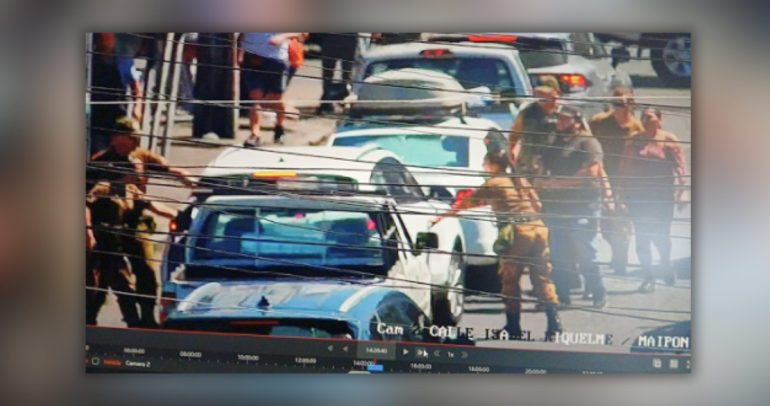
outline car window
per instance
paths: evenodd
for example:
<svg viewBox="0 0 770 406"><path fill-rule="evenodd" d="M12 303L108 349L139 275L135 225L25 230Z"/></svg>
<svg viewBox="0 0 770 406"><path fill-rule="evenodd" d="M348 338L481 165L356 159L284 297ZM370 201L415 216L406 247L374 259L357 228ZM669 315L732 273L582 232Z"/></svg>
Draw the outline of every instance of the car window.
<svg viewBox="0 0 770 406"><path fill-rule="evenodd" d="M375 144L396 154L408 165L435 167L458 167L463 168L468 167L470 158L469 153L469 141L467 137L426 134L396 134L392 135L368 135L346 136L336 138L333 143L334 146L362 146L368 144Z"/></svg>
<svg viewBox="0 0 770 406"><path fill-rule="evenodd" d="M304 274L342 276L332 268L350 268L382 275L387 273L394 262L383 249L388 238L399 238L392 232L393 226L385 223L385 219L379 211L350 211L276 207L246 210L209 212L200 231L201 237L196 237L192 244L190 257L192 265L201 265L256 268L281 268L280 275ZM198 270L207 275L243 277L245 273L219 268ZM275 277L268 272L263 273L255 272L254 277Z"/></svg>
<svg viewBox="0 0 770 406"><path fill-rule="evenodd" d="M489 87L492 92L516 92L517 84L512 81L512 76L507 66L502 60L493 58L450 58L446 57L436 58L424 58L420 57L379 61L373 62L367 66L363 79L371 76L381 74L388 71L409 68L425 69L443 73L451 76L460 82L465 89L470 89L484 86Z"/></svg>
<svg viewBox="0 0 770 406"><path fill-rule="evenodd" d="M559 40L549 40L538 38L519 38L515 46L519 50L521 60L527 69L534 69L543 68L561 65L568 63L568 53L564 42Z"/></svg>
<svg viewBox="0 0 770 406"><path fill-rule="evenodd" d="M591 33L570 33L570 40L573 44L574 49L576 54L589 59L596 59L606 57L606 51L602 43Z"/></svg>
<svg viewBox="0 0 770 406"><path fill-rule="evenodd" d="M425 200L426 197L420 186L404 166L399 162L392 158L385 158L375 165L371 176L370 181L377 189L386 191L386 193L396 199L400 203L417 200Z"/></svg>

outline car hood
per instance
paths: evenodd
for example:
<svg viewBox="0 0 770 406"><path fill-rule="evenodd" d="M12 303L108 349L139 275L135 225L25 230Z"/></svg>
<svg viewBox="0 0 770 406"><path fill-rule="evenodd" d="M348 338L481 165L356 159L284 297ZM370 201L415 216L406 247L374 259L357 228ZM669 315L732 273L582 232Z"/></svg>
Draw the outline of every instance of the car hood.
<svg viewBox="0 0 770 406"><path fill-rule="evenodd" d="M169 318L184 318L185 315L197 317L241 317L254 318L275 317L278 313L281 318L328 317L342 319L344 314L355 306L361 300L382 290L377 282L349 284L342 282L317 282L309 283L305 280L275 282L267 281L210 282L197 288L181 302L174 313Z"/></svg>

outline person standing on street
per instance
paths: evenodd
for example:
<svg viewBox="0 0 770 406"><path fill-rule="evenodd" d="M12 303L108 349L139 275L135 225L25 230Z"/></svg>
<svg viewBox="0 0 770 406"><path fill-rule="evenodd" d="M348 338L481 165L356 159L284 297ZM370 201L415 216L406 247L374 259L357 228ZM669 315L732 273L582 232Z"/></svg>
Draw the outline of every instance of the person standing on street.
<svg viewBox="0 0 770 406"><path fill-rule="evenodd" d="M106 298L106 290L111 289L117 296L117 301L123 317L123 321L130 327L140 327L141 323L139 314L136 306L135 289L131 275L127 268L122 249L120 235L123 215L126 210L125 200L116 197L107 182L97 182L92 189L87 190L86 201L87 213L93 229L94 240L92 250L87 250L86 309L86 325L97 325L97 316Z"/></svg>
<svg viewBox="0 0 770 406"><path fill-rule="evenodd" d="M340 87L347 87L351 80L353 66L357 56L357 50L359 42L359 33L323 33L321 40L321 48L323 91L318 112L320 114L334 112L334 105L327 102L343 100L347 95L347 90L340 92ZM337 69L338 61L340 66L340 72L342 80L341 85L335 86L334 77Z"/></svg>
<svg viewBox="0 0 770 406"><path fill-rule="evenodd" d="M285 116L285 107L283 103L283 95L286 90L289 67L289 44L291 40L301 38L305 33L241 33L238 38L238 49L237 62L242 67L241 76L246 83L249 90L248 98L255 102L252 107L250 117L251 135L244 145L253 147L260 145L261 119L260 109L276 111L276 123L274 129L274 143L280 143L284 135L283 125Z"/></svg>
<svg viewBox="0 0 770 406"><path fill-rule="evenodd" d="M151 172L156 176L169 175L189 187L195 186L192 176L187 170L171 166L164 157L145 148L140 148L139 123L131 117L123 117L112 123L110 146L106 149L96 152L91 158L86 171L86 190L90 189L99 181L115 181L127 176L131 177L130 182L138 187L142 192L146 193Z"/></svg>
<svg viewBox="0 0 770 406"><path fill-rule="evenodd" d="M142 115L142 109L143 87L140 74L134 69L134 62L129 56L116 54L117 39L115 33L95 33L94 54L92 60L92 73L90 94L91 102L91 123L92 141L90 154L107 147L110 141L109 130L117 119L126 115L132 115L136 120L141 121ZM127 90L131 92L134 103L133 110L129 112L128 107L131 100L126 97ZM119 104L99 104L103 102L121 102L126 102Z"/></svg>
<svg viewBox="0 0 770 406"><path fill-rule="evenodd" d="M96 324L96 318L106 298L106 289L112 289L118 296L118 302L125 321L128 327L140 327L153 328L158 326L154 316L155 300L147 297L157 295L157 271L150 264L155 261L150 229L145 223L147 218L143 214L145 209L170 219L176 217L176 211L160 203L147 199L137 186L127 183L129 176L112 182L99 181L87 194L87 212L93 212L92 228L96 237L95 246L98 253L93 261L87 261L87 285L98 287L99 291L87 290L87 324ZM126 265L126 258L131 266L129 271ZM130 294L144 296L138 298ZM136 304L142 312L137 312Z"/></svg>
<svg viewBox="0 0 770 406"><path fill-rule="evenodd" d="M287 82L287 88L298 69L304 65L305 56L304 43L309 37L309 33L304 33L301 37L292 39L289 44L289 68Z"/></svg>
<svg viewBox="0 0 770 406"><path fill-rule="evenodd" d="M584 278L586 297L592 299L595 307L606 307L606 290L600 272L598 257L598 221L603 203L607 205L610 211L614 211L610 186L603 168L603 156L601 144L585 127L581 111L564 105L560 110L556 131L550 137L548 145L543 151L540 175L535 181L535 186L540 192L550 236L551 257L553 266L553 278L560 302L564 304L571 304L570 291L570 273L577 267Z"/></svg>
<svg viewBox="0 0 770 406"><path fill-rule="evenodd" d="M504 329L511 337L521 339L522 331L520 323L521 313L521 291L520 280L525 268L529 267L530 279L540 303L544 304L547 318L546 338L550 339L563 330L557 311L558 301L554 285L550 277L551 269L549 247L549 230L538 216L541 206L537 194L525 178L506 174L509 159L500 151L491 151L484 158L484 168L492 176L486 183L470 196L458 202L445 214L434 219L431 224L437 224L443 217L456 215L461 211L480 206L491 206L498 217L498 228L500 235L496 244L496 251L501 257L499 261L499 270L506 313L506 324Z"/></svg>
<svg viewBox="0 0 770 406"><path fill-rule="evenodd" d="M613 106L610 110L595 115L590 122L591 130L602 146L604 157L604 166L613 189L618 189L619 183L618 174L621 160L626 142L631 135L644 129L640 120L633 116L633 92L629 87L617 88L613 92ZM622 275L626 274L631 228L631 222L620 218L626 214L616 208L616 218L612 218L608 213L604 213L600 222L600 226L604 239L608 241L612 252L611 268L618 274Z"/></svg>
<svg viewBox="0 0 770 406"><path fill-rule="evenodd" d="M556 123L556 114L558 107L558 99L560 94L558 81L555 77L546 75L540 78L540 86L535 88L534 93L536 101L523 108L517 116L514 122L509 139L510 146L509 155L511 163L518 173L525 175L536 175L539 171L540 161L542 153L542 147L549 134L554 131ZM521 145L517 146L520 141Z"/></svg>
<svg viewBox="0 0 770 406"><path fill-rule="evenodd" d="M132 271L136 279L135 291L139 295L136 300L139 305L141 325L146 328L157 328L158 324L155 317L155 312L159 283L159 265L155 256L155 243L152 239L156 228L154 218L144 213L148 211L170 220L176 219L177 212L169 207L146 197L142 191L134 185L128 184L125 193L127 202L125 211L122 218L125 231L121 236L123 252L131 265Z"/></svg>
<svg viewBox="0 0 770 406"><path fill-rule="evenodd" d="M636 133L627 141L619 172L624 181L619 193L620 200L627 210L634 223L636 242L636 250L645 278L639 290L646 293L655 290L655 278L652 268L652 257L651 244L655 245L659 254L661 267L665 273L665 282L669 285L675 285L676 275L671 265L671 225L675 208L681 211L687 209L686 190L688 186L686 161L679 139L673 134L661 129L662 112L656 109L646 109L642 115L643 131ZM630 177L640 180L632 181Z"/></svg>

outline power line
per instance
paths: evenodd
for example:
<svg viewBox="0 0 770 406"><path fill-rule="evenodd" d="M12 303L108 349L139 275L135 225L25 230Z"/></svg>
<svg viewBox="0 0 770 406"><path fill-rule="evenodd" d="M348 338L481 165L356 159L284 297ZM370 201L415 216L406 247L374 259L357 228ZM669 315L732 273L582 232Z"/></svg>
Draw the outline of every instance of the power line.
<svg viewBox="0 0 770 406"><path fill-rule="evenodd" d="M393 251L413 253L420 250L412 248L359 246L334 242L318 242L287 240L268 238L196 234L188 232L178 232L146 231L142 230L143 234L190 238L196 240L222 240L260 242L265 242L278 244L314 246L318 247L337 248L356 251L380 251L384 252ZM239 213L216 210L211 210L215 212L230 215L234 217L251 218L291 228L309 229L328 234L340 234L364 237L384 243L388 243L392 241L380 237L359 233L327 230L313 227L295 227L296 225L271 220L257 215L249 216ZM542 266L538 263L524 261L535 261L543 258L504 254L496 255L460 253L464 257L487 258L493 258L501 260L511 260L519 264L527 266ZM423 251L423 254L440 256L444 255L453 256L459 253L444 251L436 249ZM626 281L639 281L639 279L628 276L614 275L609 274L601 277ZM177 246L183 246L194 251L200 248L189 245L178 243L163 242L146 239L162 245L173 244ZM584 275L579 271L572 269L562 269L552 266L551 270L557 270L565 274ZM86 228L110 233L114 233L112 228L99 226L92 226ZM217 252L228 255L229 251L214 250ZM630 264L630 268L641 268L641 266ZM608 266L612 263L599 263L599 265ZM686 289L690 288L680 286L679 288ZM212 250L204 247L203 250ZM400 243L396 245L409 245ZM478 293L476 290L471 293Z"/></svg>
<svg viewBox="0 0 770 406"><path fill-rule="evenodd" d="M228 185L212 185L221 188L252 193L256 191L265 191L275 196L324 202L331 203L338 203L338 201L330 198L337 197L369 197L373 194L357 193L346 194L340 193L335 196L325 195L315 195L291 193L286 191L280 191L273 187L263 187L245 188ZM531 217L547 221L548 218L557 219L582 219L587 217L598 220L603 216L557 214L541 213L504 213L491 211L495 218L478 215L473 215L469 214L456 217L464 219L491 222L497 224L501 218L509 218L514 219L524 217ZM634 218L621 219L617 217L610 216L605 218L618 221L633 221L647 223L655 223L670 224L673 222L650 220L632 219ZM402 209L398 213L406 215L417 215L430 216L434 217L443 213L437 210L435 213L428 213L416 211L409 211ZM586 231L578 228L558 226L549 226L545 225L540 227L545 227L551 229L556 229L578 231ZM345 205L361 207L372 207L372 204L364 202L350 202ZM692 239L688 236L669 236L670 238L683 239ZM129 174L134 172L115 170L108 170L106 171ZM381 196L385 198L393 199L399 202L399 197L389 196ZM640 236L655 236L657 235L640 234L636 234ZM413 200L423 200L414 198Z"/></svg>
<svg viewBox="0 0 770 406"><path fill-rule="evenodd" d="M457 90L442 88L437 88L426 86L411 86L388 83L371 83L363 81L351 80L350 83L364 84L372 86L392 87L422 90L430 90L448 93L455 93L473 96L480 96L480 93L467 90ZM132 55L123 55L94 51L87 51L87 53L96 55L115 56L146 60L156 62L165 62L180 65L185 64L185 62L147 57L136 58ZM197 66L215 68L238 71L257 72L261 73L276 74L275 72L252 68L239 67L211 64L205 64L197 63ZM664 110L691 110L690 106L665 105L645 103L636 103L637 106L646 107L655 107ZM315 76L295 74L294 77L299 77L316 80L323 80ZM532 95L517 95L518 98L529 99L539 99ZM562 98L573 101L584 101L578 98ZM594 99L585 100L586 103L597 103Z"/></svg>

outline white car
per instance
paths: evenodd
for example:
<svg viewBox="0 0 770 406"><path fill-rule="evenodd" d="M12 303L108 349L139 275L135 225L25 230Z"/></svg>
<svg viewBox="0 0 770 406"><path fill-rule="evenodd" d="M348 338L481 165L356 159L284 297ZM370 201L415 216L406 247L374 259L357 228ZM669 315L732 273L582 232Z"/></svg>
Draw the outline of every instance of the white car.
<svg viewBox="0 0 770 406"><path fill-rule="evenodd" d="M532 85L526 69L519 56L519 52L509 46L497 44L485 44L480 48L477 43L461 42L456 44L414 42L382 46L373 48L363 54L355 69L352 91L353 96L360 94L362 88L367 86L366 79L375 78L391 71L411 69L423 71L414 77L428 83L443 80L448 76L459 82L461 91L453 94L469 93L475 89L484 88L490 93L502 97L504 101L498 105L498 109L481 113L481 117L492 119L502 128L510 129L520 108L516 102L510 100L520 97L525 100L532 95ZM422 85L416 83L417 88Z"/></svg>
<svg viewBox="0 0 770 406"><path fill-rule="evenodd" d="M451 202L467 195L486 181L487 176L483 168L483 159L486 154L489 140L495 137L505 139L499 127L489 120L471 117L455 118L442 118L438 123L383 127L379 126L353 125L338 128L338 132L329 137L328 145L336 147L357 147L376 145L395 153L410 169L411 173L419 183L429 187L433 195ZM492 248L497 236L497 229L492 211L488 206L461 212L459 216L465 238L465 249L470 254L467 261L470 266L485 266L497 264L497 258Z"/></svg>
<svg viewBox="0 0 770 406"><path fill-rule="evenodd" d="M430 222L435 216L449 209L449 203L431 198L428 190L420 185L397 155L380 147L372 145L365 147L280 147L249 149L235 147L226 150L210 163L203 173L196 199L205 206L218 195L235 195L272 194L280 196L297 196L295 192L275 189L279 181L285 184L292 182L315 189L302 194L303 198L323 202L329 196L337 195L353 199L360 194L378 193L393 198L398 205L399 216L403 221L408 240L426 231L438 235L438 252L426 253L425 258L430 270L433 295L434 320L438 323L447 324L456 323L462 315L464 299L466 241L459 220L449 219L431 227ZM200 211L194 208L189 214L189 223L194 224ZM170 252L176 258L173 262L180 262L180 252ZM172 268L167 266L164 275L169 275Z"/></svg>

